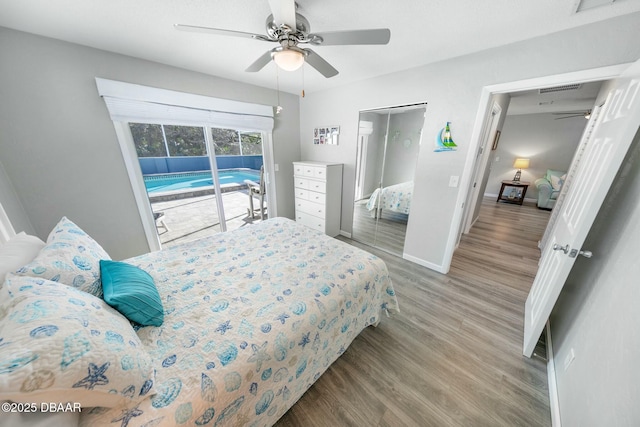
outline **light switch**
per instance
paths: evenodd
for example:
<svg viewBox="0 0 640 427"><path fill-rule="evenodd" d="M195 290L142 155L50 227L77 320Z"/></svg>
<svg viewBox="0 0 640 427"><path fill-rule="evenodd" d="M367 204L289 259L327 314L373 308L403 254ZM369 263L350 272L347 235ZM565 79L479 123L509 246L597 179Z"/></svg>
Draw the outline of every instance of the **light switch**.
<svg viewBox="0 0 640 427"><path fill-rule="evenodd" d="M497 163L500 159L500 157L498 156L497 157L496 155L495 160Z"/></svg>
<svg viewBox="0 0 640 427"><path fill-rule="evenodd" d="M459 176L451 176L450 179L449 183L449 187L457 187L459 182Z"/></svg>
<svg viewBox="0 0 640 427"><path fill-rule="evenodd" d="M274 164L274 171L277 172L279 171L279 164Z"/></svg>

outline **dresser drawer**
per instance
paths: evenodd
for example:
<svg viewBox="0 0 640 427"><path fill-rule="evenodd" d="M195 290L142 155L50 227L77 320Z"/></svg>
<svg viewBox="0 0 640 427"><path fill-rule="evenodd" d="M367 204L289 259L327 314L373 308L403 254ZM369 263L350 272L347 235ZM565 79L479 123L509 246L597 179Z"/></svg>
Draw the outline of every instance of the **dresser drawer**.
<svg viewBox="0 0 640 427"><path fill-rule="evenodd" d="M298 176L294 177L294 187L297 189L309 189L310 187L310 180L305 178L297 177Z"/></svg>
<svg viewBox="0 0 640 427"><path fill-rule="evenodd" d="M321 193L309 190L306 195L306 200L324 205L326 202L326 195L325 193Z"/></svg>
<svg viewBox="0 0 640 427"><path fill-rule="evenodd" d="M326 179L326 168L322 167L315 167L313 171L313 177L316 178L324 180Z"/></svg>
<svg viewBox="0 0 640 427"><path fill-rule="evenodd" d="M324 179L326 172L326 168L316 166L308 165L302 164L304 165L294 166L294 175L304 176L305 177L320 178Z"/></svg>
<svg viewBox="0 0 640 427"><path fill-rule="evenodd" d="M309 190L307 190L303 188L295 188L295 198L296 200L300 199L309 200Z"/></svg>
<svg viewBox="0 0 640 427"><path fill-rule="evenodd" d="M296 212L296 221L304 225L321 232L325 232L325 220L303 212Z"/></svg>
<svg viewBox="0 0 640 427"><path fill-rule="evenodd" d="M312 191L322 193L326 193L326 181L325 181L308 180L308 187L305 187L308 189Z"/></svg>
<svg viewBox="0 0 640 427"><path fill-rule="evenodd" d="M320 218L324 219L326 210L324 204L315 203L311 201L302 199L296 198L296 212L302 212L307 213Z"/></svg>

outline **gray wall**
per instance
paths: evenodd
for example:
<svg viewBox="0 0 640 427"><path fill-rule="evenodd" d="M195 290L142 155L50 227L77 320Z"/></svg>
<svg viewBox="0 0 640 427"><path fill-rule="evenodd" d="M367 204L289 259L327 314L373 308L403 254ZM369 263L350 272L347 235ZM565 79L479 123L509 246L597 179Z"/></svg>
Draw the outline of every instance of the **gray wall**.
<svg viewBox="0 0 640 427"><path fill-rule="evenodd" d="M373 129L371 134L368 138L368 144L363 192L365 198L370 196L379 185L382 172L382 162L384 154L384 142L386 126L386 115L381 115L376 113L366 112L360 113L360 120L372 122Z"/></svg>
<svg viewBox="0 0 640 427"><path fill-rule="evenodd" d="M437 268L445 264L446 246L450 235L455 237L459 224L453 221L458 204L459 188L448 187L450 175L462 176L469 150L470 138L480 100L481 91L484 86L634 61L640 57L640 44L636 43L637 29L640 25L640 12L622 17L485 51L479 53L363 81L347 86L307 95L301 106L301 154L303 159L344 162L343 191L342 230L351 233L355 168L355 151L359 110L418 102L428 102L423 142L418 159L412 210L421 214L410 216L404 253L423 264ZM308 141L314 127L324 122L341 126L340 146L315 146ZM434 137L447 121L452 122L452 135L459 147L457 152L434 153Z"/></svg>
<svg viewBox="0 0 640 427"><path fill-rule="evenodd" d="M516 158L530 158L530 167L522 171L521 180L531 182L525 198L537 200L537 190L534 184L535 180L544 176L547 169L567 171L587 123L585 119L581 117L561 120L556 120L557 116L550 114L528 114L526 115L509 115L505 120L498 147L493 154L492 170L485 190L486 194L497 195L500 189L502 180L511 180L517 170L512 167ZM499 161L494 160L499 157Z"/></svg>
<svg viewBox="0 0 640 427"><path fill-rule="evenodd" d="M6 29L0 27L0 100L0 159L37 235L44 239L61 216L67 216L88 232L117 260L149 251L113 125L104 103L97 93L95 76L161 88L274 106L277 98L275 91L209 76L134 58ZM280 94L283 111L276 119L273 133L275 162L281 171L276 174L279 214L293 218L293 170L291 162L299 159L299 104L297 95ZM10 219L21 221L14 212Z"/></svg>
<svg viewBox="0 0 640 427"><path fill-rule="evenodd" d="M639 250L640 234L640 204L637 199L640 192L640 138L638 134L583 246L594 254L592 259L578 257L553 311L551 318L551 331L560 404L560 413L563 426L640 426L640 369L638 362L640 355L640 311L638 307L640 300L640 288L637 281L640 276ZM573 348L575 359L565 371L564 361Z"/></svg>
<svg viewBox="0 0 640 427"><path fill-rule="evenodd" d="M420 140L421 132L424 121L425 109L420 107L419 109L393 114L392 113L389 122L389 139L385 156L384 186L388 186L405 182L413 181L415 170L415 166L417 161L420 148ZM405 139L411 139L411 144L407 148L403 143Z"/></svg>
<svg viewBox="0 0 640 427"><path fill-rule="evenodd" d="M35 231L15 191L1 161L0 162L0 203L8 216L12 221L12 225L16 233L24 231L28 234L35 234Z"/></svg>

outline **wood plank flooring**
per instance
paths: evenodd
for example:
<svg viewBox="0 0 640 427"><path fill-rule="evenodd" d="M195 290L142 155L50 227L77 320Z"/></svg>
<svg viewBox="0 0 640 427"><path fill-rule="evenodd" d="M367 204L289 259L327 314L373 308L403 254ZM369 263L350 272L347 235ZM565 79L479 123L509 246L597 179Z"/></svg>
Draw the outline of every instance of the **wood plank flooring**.
<svg viewBox="0 0 640 427"><path fill-rule="evenodd" d="M352 235L353 240L382 249L390 253L398 256L402 256L403 252L407 225L408 215L393 212L384 210L381 217L377 219L372 217L370 212L366 207L367 199L355 202L354 206L354 213Z"/></svg>
<svg viewBox="0 0 640 427"><path fill-rule="evenodd" d="M485 198L478 220L469 234L464 236L454 256L450 273L443 275L396 257L345 238L341 239L378 255L387 262L402 312L390 318L384 318L377 328L369 327L357 337L349 348L278 422L277 426L551 426L545 362L522 357L523 321L524 303L536 271L539 254L537 243L542 235L550 213L531 206L507 205Z"/></svg>

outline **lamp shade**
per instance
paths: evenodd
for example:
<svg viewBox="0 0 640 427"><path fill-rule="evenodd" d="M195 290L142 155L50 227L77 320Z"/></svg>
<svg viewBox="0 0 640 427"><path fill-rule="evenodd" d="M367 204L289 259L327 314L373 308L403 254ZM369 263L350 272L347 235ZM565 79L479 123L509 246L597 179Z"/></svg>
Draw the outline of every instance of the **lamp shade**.
<svg viewBox="0 0 640 427"><path fill-rule="evenodd" d="M295 50L289 49L285 49L273 53L273 59L280 68L286 71L295 71L303 65L304 61L304 55L300 52Z"/></svg>
<svg viewBox="0 0 640 427"><path fill-rule="evenodd" d="M517 158L514 163L513 166L514 168L519 169L525 169L529 167L530 159L521 158Z"/></svg>

